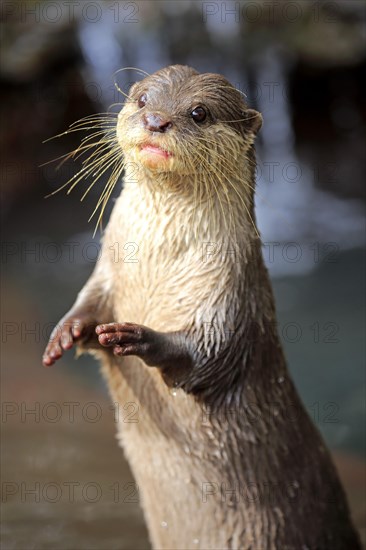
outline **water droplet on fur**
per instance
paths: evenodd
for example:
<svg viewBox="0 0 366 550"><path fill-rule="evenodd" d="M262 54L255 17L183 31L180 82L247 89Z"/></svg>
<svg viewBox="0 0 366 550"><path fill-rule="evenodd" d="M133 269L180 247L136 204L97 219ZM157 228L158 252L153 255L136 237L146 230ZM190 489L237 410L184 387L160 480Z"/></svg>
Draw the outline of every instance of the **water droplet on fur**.
<svg viewBox="0 0 366 550"><path fill-rule="evenodd" d="M168 523L166 521L162 521L161 524L161 525L163 528L167 528L168 527Z"/></svg>
<svg viewBox="0 0 366 550"><path fill-rule="evenodd" d="M285 378L282 376L277 379L277 380L279 384L282 384L284 382Z"/></svg>

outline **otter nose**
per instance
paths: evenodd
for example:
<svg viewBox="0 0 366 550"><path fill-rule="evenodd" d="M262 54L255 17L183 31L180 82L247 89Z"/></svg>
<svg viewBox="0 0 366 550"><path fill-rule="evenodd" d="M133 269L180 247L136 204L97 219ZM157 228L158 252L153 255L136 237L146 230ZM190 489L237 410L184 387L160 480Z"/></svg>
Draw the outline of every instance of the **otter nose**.
<svg viewBox="0 0 366 550"><path fill-rule="evenodd" d="M144 114L143 119L144 125L146 129L152 132L160 132L164 133L172 126L172 122L166 118L162 117L161 115L155 114Z"/></svg>

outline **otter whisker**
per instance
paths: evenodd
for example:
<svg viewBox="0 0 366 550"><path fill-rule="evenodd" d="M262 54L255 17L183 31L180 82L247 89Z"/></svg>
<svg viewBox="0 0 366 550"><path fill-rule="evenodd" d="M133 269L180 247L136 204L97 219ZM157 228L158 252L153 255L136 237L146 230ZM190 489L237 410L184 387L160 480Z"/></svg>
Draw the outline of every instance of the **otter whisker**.
<svg viewBox="0 0 366 550"><path fill-rule="evenodd" d="M110 188L114 186L118 179L124 168L124 163L120 158L120 161L115 162L113 167L112 172L107 181L105 186L100 195L96 205L90 217L90 220L94 216L100 205L102 205L105 200ZM112 165L114 164L110 164L110 166Z"/></svg>
<svg viewBox="0 0 366 550"><path fill-rule="evenodd" d="M117 175L122 172L124 166L123 162L120 163L114 167L112 173L109 178L102 192L101 193L93 212L90 217L90 219L92 218L100 206L100 205L104 204L105 201L110 191L114 186L117 180Z"/></svg>
<svg viewBox="0 0 366 550"><path fill-rule="evenodd" d="M76 160L80 158L83 154L88 152L92 149L99 143L101 143L101 141L98 142L85 145L80 145L74 150L51 161L49 162L53 162L60 159L64 157L62 161L56 166L55 170L59 170L62 165L68 160L71 159ZM82 165L84 165L87 159L82 160ZM106 141L105 143L109 144L114 142Z"/></svg>
<svg viewBox="0 0 366 550"><path fill-rule="evenodd" d="M112 192L114 188L122 173L124 166L124 162L121 160L114 168L111 176L107 184L106 189L103 193L103 197L101 206L101 210L98 217L93 235L95 236L98 226L101 226L103 214ZM100 204L100 199L97 205L89 219L89 222L93 218Z"/></svg>
<svg viewBox="0 0 366 550"><path fill-rule="evenodd" d="M233 167L229 164L228 163L227 159L222 154L218 152L219 158L220 163L231 173L235 174L236 173L233 169ZM205 138L200 140L204 145L207 141L207 144L216 145L217 147L217 143L213 140L211 140ZM246 161L250 167L251 166L254 165L253 164L250 159L246 156ZM255 188L250 186L245 180L244 184L255 191L257 190ZM212 149L206 148L206 149L210 154L211 150Z"/></svg>
<svg viewBox="0 0 366 550"><path fill-rule="evenodd" d="M260 236L255 223L242 195L237 188L234 183L235 179L231 179L219 169L219 168L215 163L215 169L228 183L231 189L233 189L236 194L240 200L246 211L252 224L255 231L258 237L260 237ZM207 149L208 153L211 150ZM229 199L229 203L230 205L230 201Z"/></svg>
<svg viewBox="0 0 366 550"><path fill-rule="evenodd" d="M70 183L73 180L75 176L78 176L76 180L72 184L70 188L68 189L67 194L70 194L71 192L80 181L83 177L89 177L93 173L96 168L100 166L104 168L106 162L110 160L116 154L112 152L114 151L109 151L102 155L95 158L90 164L86 164L74 177L69 180ZM105 170L103 170L101 174L100 174L95 178L94 183L99 180L100 177Z"/></svg>
<svg viewBox="0 0 366 550"><path fill-rule="evenodd" d="M115 140L110 139L106 140L101 139L91 143L85 146L85 141L83 145L84 150L78 154L75 158L75 160L79 158L86 152L95 148L94 152L89 156L87 158L83 159L82 164L85 164L89 162L99 153L104 150L106 151L110 150L113 146L117 146Z"/></svg>
<svg viewBox="0 0 366 550"><path fill-rule="evenodd" d="M189 150L187 144L184 144L183 151L183 155L187 163L190 168L192 174L194 174L193 181L194 202L192 216L194 220L196 218L199 211L198 207L202 204L202 195L201 186L202 178L198 177L197 171L197 167L195 165L193 156ZM192 224L195 231L194 236L195 241L198 237L196 233L197 224Z"/></svg>
<svg viewBox="0 0 366 550"><path fill-rule="evenodd" d="M83 152L87 152L90 148L94 146L94 144L83 147L79 147L75 150L54 160L49 162L53 162L56 160L58 160L63 157L64 157L62 161L57 165L56 170L60 168L67 160L73 158L75 161ZM82 177L88 174L87 169L88 168L85 164L79 171L62 185L58 188L44 197L47 198L54 195L69 185L77 176L81 174L81 172L86 172L79 177ZM76 153L82 149L86 149L80 153L75 157ZM49 163L44 164L50 164Z"/></svg>
<svg viewBox="0 0 366 550"><path fill-rule="evenodd" d="M109 167L113 165L113 163L117 161L120 156L120 151L117 151L111 158L109 162L105 166L103 160L101 168L99 168L95 174L95 175L99 174L97 178L96 177L87 189L82 196L80 200L83 201L86 196L95 184L99 179L109 168Z"/></svg>
<svg viewBox="0 0 366 550"><path fill-rule="evenodd" d="M67 160L71 159L76 160L86 154L88 155L82 162L82 168L64 184L47 196L51 196L68 186L67 194L69 194L83 178L87 178L93 175L94 179L82 196L82 201L88 193L106 171L116 162L121 155L120 149L117 147L116 124L118 113L109 112L87 115L71 124L68 130L50 138L46 142L61 136L75 132L82 131L84 132L92 130L91 134L83 137L78 147L72 151L49 162L61 161L55 169L59 169Z"/></svg>
<svg viewBox="0 0 366 550"><path fill-rule="evenodd" d="M289 229L292 229L291 225L272 203L272 202L263 195L258 189L258 185L255 187L249 184L245 177L241 181L241 183L250 189L270 208L279 216ZM231 166L227 163L227 159L222 155L220 161L224 167L231 171ZM246 157L246 161L250 167L257 164L250 159L250 158ZM208 139L204 138L201 142L207 141L213 145L217 142L212 141ZM206 150L211 152L211 149L206 149Z"/></svg>
<svg viewBox="0 0 366 550"><path fill-rule="evenodd" d="M228 123L232 123L245 122L256 119L261 117L261 116L258 112L256 115L250 116L245 118L232 120L224 120L221 122Z"/></svg>
<svg viewBox="0 0 366 550"><path fill-rule="evenodd" d="M212 183L216 192L216 195L218 199L219 203L223 216L223 220L225 220L225 213L222 202L221 198L221 194L219 193L214 179L210 173L210 180ZM197 151L196 150L196 155L198 155L204 165L206 165L206 161L204 157Z"/></svg>
<svg viewBox="0 0 366 550"><path fill-rule="evenodd" d="M137 71L135 72L141 73L142 76L151 76L147 72L141 69L133 67L127 67L119 69L115 72L114 77L114 85L115 87L126 99L131 100L130 96L127 94L121 89L116 81L116 77L118 73L130 70Z"/></svg>
<svg viewBox="0 0 366 550"><path fill-rule="evenodd" d="M100 128L104 128L108 129L108 123L111 131L115 126L115 118L119 115L116 113L109 113L109 117L100 117L95 115L87 116L73 123L69 127L69 129L62 132L43 141L44 144L50 141L63 136L77 131L92 130ZM91 122L95 122L95 124L90 126Z"/></svg>

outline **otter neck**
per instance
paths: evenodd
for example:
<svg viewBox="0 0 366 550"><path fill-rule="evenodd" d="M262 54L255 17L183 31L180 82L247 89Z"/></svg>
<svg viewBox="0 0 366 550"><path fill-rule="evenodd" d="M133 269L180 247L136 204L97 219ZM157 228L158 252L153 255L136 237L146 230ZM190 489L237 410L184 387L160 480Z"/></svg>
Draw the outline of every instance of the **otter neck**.
<svg viewBox="0 0 366 550"><path fill-rule="evenodd" d="M125 192L130 193L144 203L147 209L154 208L159 219L174 217L184 230L193 238L227 241L238 246L243 246L243 239L248 242L259 241L255 222L253 192L254 186L252 170L244 164L233 175L223 178L201 171L191 174L179 174L175 172L161 172L149 170L141 164L127 162L124 183Z"/></svg>

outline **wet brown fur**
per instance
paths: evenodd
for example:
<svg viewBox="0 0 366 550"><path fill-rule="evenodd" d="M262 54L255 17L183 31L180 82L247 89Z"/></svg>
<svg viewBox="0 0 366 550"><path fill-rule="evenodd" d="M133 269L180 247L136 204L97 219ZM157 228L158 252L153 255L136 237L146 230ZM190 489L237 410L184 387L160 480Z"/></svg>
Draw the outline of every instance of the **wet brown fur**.
<svg viewBox="0 0 366 550"><path fill-rule="evenodd" d="M247 107L239 92L220 75L200 74L187 67L172 65L134 85L117 121L117 139L124 155L125 170L124 189L116 203L103 239L103 252L93 274L81 292L73 310L86 312L98 322L127 321L144 325L160 333L172 334L182 341L182 360L150 366L137 356L119 357L95 345L113 400L122 406L131 401L138 407L138 423L119 422L118 436L136 478L153 547L169 549L299 549L338 550L359 548L344 495L327 449L304 409L288 373L275 325L275 308L269 279L263 262L260 242L255 225L253 202L255 158L253 144L262 116ZM151 169L141 162L138 149L145 140L175 154L167 164ZM147 132L140 120L144 112L158 113L172 121L172 128L163 134ZM202 104L209 108L209 119L200 126L190 118L191 110ZM136 263L126 262L124 243L137 243ZM143 92L148 94L147 106L139 109L136 102ZM114 256L117 242L119 246L118 262Z"/></svg>

